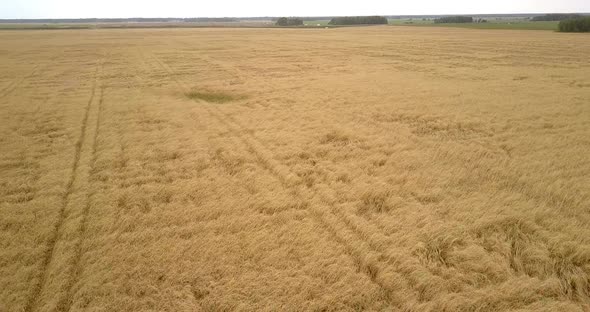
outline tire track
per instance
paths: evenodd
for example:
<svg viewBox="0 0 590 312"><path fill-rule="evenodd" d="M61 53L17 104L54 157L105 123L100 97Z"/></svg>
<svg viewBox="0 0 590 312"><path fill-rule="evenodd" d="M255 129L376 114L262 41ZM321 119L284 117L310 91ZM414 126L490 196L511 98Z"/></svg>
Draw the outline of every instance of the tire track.
<svg viewBox="0 0 590 312"><path fill-rule="evenodd" d="M286 166L275 161L271 153L256 138L248 139L240 136L239 132L245 132L247 137L254 137L249 132L231 125L223 116L206 108L208 112L221 122L240 141L239 145L244 145L249 152L257 157L259 163L279 180L285 189L291 189L294 197L307 205L316 219L323 227L327 228L337 242L344 246L348 253L355 261L360 271L364 272L372 281L381 287L389 298L395 298L393 292L397 287L392 280L388 280L383 276L395 276L412 284L405 275L399 275L403 272L393 267L396 263L396 257L389 255L384 246L390 246L391 242L382 237L382 233L373 225L369 223L359 224L357 220L352 220L343 210L338 207L334 198L315 186L308 190L302 187L295 174ZM422 274L429 274L425 270ZM351 243L351 239L357 242Z"/></svg>
<svg viewBox="0 0 590 312"><path fill-rule="evenodd" d="M562 211L566 214L570 212L568 208L574 207L578 207L584 204L584 200L577 197L571 194L562 195L542 189L530 183L522 182L517 178L524 174L507 174L492 167L482 173L482 178L490 183L494 183L498 177L501 181L499 188L518 193L527 198L540 204L547 205L558 210ZM211 63L222 69L229 74L236 72L238 77L243 81L247 79L256 79L256 76L247 76L239 69L226 61L222 61L209 56L197 55L202 61ZM237 125L238 129L243 130L247 128L238 122L231 115L223 114ZM374 128L376 124L371 120L364 120L367 126ZM383 224L373 221L369 222L383 231ZM490 148L505 153L500 147L494 146L490 146ZM455 52L448 50L447 54L451 56L456 56ZM176 41L176 43L189 47L183 41ZM260 141L257 141L268 150L271 150ZM251 133L244 131L255 140ZM360 230L364 227L356 227ZM358 222L363 222L359 219ZM404 53L398 54L403 55Z"/></svg>
<svg viewBox="0 0 590 312"><path fill-rule="evenodd" d="M75 146L74 158L69 179L66 185L65 191L62 197L57 219L56 223L49 239L48 248L43 256L41 274L39 282L35 285L25 308L27 312L38 310L41 303L40 296L45 288L49 280L51 268L54 264L55 251L57 243L59 239L66 216L65 212L73 192L73 186L77 179L79 165L82 148L85 143L85 139L88 126L88 121L92 105L95 96L99 66L98 65L94 73L95 78L92 86L90 98L87 102L81 124L80 134Z"/></svg>
<svg viewBox="0 0 590 312"><path fill-rule="evenodd" d="M405 277L397 272L386 272L395 261L392 257L386 255L377 247L383 244L372 241L373 235L360 234L358 227L352 225L350 221L342 218L342 214L327 196L316 189L312 190L312 195L301 189L297 180L289 168L275 161L269 152L254 138L250 140L239 135L240 129L233 126L218 108L215 113L208 105L202 106L232 133L234 137L240 140L239 145L243 145L250 154L254 155L263 168L270 172L274 177L278 179L286 190L292 190L292 195L311 209L311 213L315 220L330 232L336 242L342 245L354 261L360 271L367 275L371 281L381 289L386 300L396 307L401 308L403 300L395 294L397 280L390 277L395 276L404 279ZM172 80L186 92L190 90L185 83L176 78L173 70L152 54L152 57L161 68L169 73ZM357 239L354 245L349 241ZM254 136L248 133L249 138ZM205 105L209 103L202 101Z"/></svg>
<svg viewBox="0 0 590 312"><path fill-rule="evenodd" d="M66 290L67 296L61 298L58 304L62 311L70 311L73 303L74 290L73 287L79 280L82 272L81 261L83 250L82 246L87 234L86 233L89 211L90 213L92 199L96 193L91 187L91 192L89 193L84 207L82 213L82 218L79 230L80 237L76 244L75 249L74 262L72 266L70 278L66 286L67 292ZM104 92L105 87L101 85L100 94L98 102L97 115L92 142L92 152L90 167L89 171L91 175L94 171L97 159L98 140L100 131L101 118L103 111Z"/></svg>
<svg viewBox="0 0 590 312"><path fill-rule="evenodd" d="M390 258L387 254L387 243L392 241L390 235L384 233L385 227L378 219L364 219L357 216L348 214L342 210L332 197L332 190L329 185L326 189L320 189L314 186L314 191L323 201L328 203L331 213L335 215L362 239L367 242L377 255L384 255L383 263L397 266L396 272L401 273L413 290L418 302L423 300L421 293L425 284L419 285L420 279L416 279L416 275L431 276L435 275L422 263L410 263L396 264L395 256ZM569 194L562 195L555 192L550 192L537 188L534 184L520 181L514 174L505 174L494 167L481 173L482 177L491 184L496 180L491 178L501 179L500 187L509 191L518 193L529 199L567 213L570 209L565 209L583 205L583 198L578 198ZM236 136L245 135L263 147L262 151L272 150L267 147L242 125L230 114L226 114L214 105L215 110L229 120L226 125ZM377 268L376 278L380 275ZM384 234L381 238L374 236ZM411 303L404 307L412 307ZM233 130L231 124L236 124ZM429 280L436 280L435 276ZM573 216L567 216L573 220ZM255 149L250 146L250 150ZM436 157L441 156L436 153ZM339 233L334 232L335 236ZM250 144L245 141L246 145Z"/></svg>
<svg viewBox="0 0 590 312"><path fill-rule="evenodd" d="M367 244L371 251L377 253L376 259L381 259L382 264L386 267L393 264L397 264L396 257L389 255L385 246L390 246L394 243L389 236L384 234L382 225L356 216L346 214L344 210L339 208L338 203L334 196L325 189L321 189L314 185L308 197L319 197L320 205L325 205L338 220L346 225L347 230L354 234L360 240ZM234 136L238 138L251 154L255 155L264 168L270 171L283 185L287 189L299 187L296 175L290 168L274 160L272 150L232 116L224 113L218 108L214 106L216 113L205 107L209 114L215 116ZM210 57L199 55L200 59L205 62L210 62L228 73L232 72L232 66L223 61L214 60ZM397 268L394 272L403 274L407 282L413 284L409 276L412 272L407 269ZM412 266L413 272L419 271L425 275L432 275L424 266ZM238 69L238 78L242 80L249 78L256 79L245 74ZM296 197L304 202L310 201L301 197L302 192L298 189ZM187 85L175 78L179 85L188 91ZM170 66L163 64L168 73L174 73ZM240 133L244 133L249 139L244 138ZM330 192L337 192L328 186ZM178 44L185 44L179 40ZM368 271L375 272L374 268ZM161 64L161 60L156 61Z"/></svg>
<svg viewBox="0 0 590 312"><path fill-rule="evenodd" d="M491 184L500 180L499 188L511 192L517 193L528 199L562 212L560 218L566 216L575 222L575 215L569 215L572 207L578 207L584 205L584 198L576 197L572 193L560 194L539 188L533 183L520 181L511 169L506 172L497 169L502 167L493 166L479 172L483 180ZM386 232L386 227L379 218L371 219L365 219L349 214L342 210L338 204L334 203L329 205L332 210L332 213L336 215L371 246L377 254L387 255L387 242L391 241L393 236ZM407 280L419 302L425 299L421 294L424 290L425 285L416 275L433 276L430 280L435 281L440 278L435 273L422 263L416 262L409 262L398 264L392 256L394 268L397 265L397 271ZM268 148L261 142L245 127L238 122L232 115L224 113L214 105L214 108L236 125L235 133L243 133L259 143L268 150L273 150ZM335 202L331 197L333 189L329 186L325 189L319 189L314 186L315 193L327 202ZM374 236L376 234L383 234L384 240ZM367 126L374 127L375 123L367 122ZM388 255L384 263L391 263ZM490 148L501 150L500 147L492 146ZM433 157L442 157L437 152ZM404 307L413 307L411 303ZM578 222L581 216L577 216ZM403 252L399 254L407 254Z"/></svg>
<svg viewBox="0 0 590 312"><path fill-rule="evenodd" d="M316 185L312 186L314 194L320 197L323 202L329 203L330 207L336 215L339 215L342 220L361 237L368 237L375 236L375 233L382 233L379 229L375 228L379 226L371 223L366 223L361 225L355 224L361 221L346 215L340 208L336 207L337 203L333 196L332 196L325 191L318 189ZM250 137L255 144L259 145L259 147L252 146L249 148L264 151L272 156L271 149L265 144L258 139L243 125L232 116L224 113L217 109L223 116L231 121L231 123L235 124L236 129L231 130L235 133L242 132L246 133L246 136ZM368 242L374 249L379 250L382 245L392 243L387 236L383 235L385 237L381 237L379 242L374 242L368 239ZM231 124L227 122L227 128L232 128ZM328 187L332 192L336 192L336 191L328 186ZM246 143L250 145L253 143Z"/></svg>

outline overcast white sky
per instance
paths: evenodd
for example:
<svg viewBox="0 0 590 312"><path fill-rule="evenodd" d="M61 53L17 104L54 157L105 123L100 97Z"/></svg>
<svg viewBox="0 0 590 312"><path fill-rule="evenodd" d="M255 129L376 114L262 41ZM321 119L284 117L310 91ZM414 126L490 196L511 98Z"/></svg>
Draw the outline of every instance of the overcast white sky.
<svg viewBox="0 0 590 312"><path fill-rule="evenodd" d="M232 17L265 16L380 15L458 14L491 13L538 13L561 12L590 12L590 0L413 0L364 0L360 1L330 0L260 0L243 1L239 0L169 0L163 1L143 0L0 0L0 18L76 18L99 17Z"/></svg>

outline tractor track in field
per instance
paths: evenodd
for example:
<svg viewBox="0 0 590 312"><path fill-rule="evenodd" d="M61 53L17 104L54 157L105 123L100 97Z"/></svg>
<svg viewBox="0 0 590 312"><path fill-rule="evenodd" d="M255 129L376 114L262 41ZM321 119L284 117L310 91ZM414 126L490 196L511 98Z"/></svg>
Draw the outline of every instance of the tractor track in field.
<svg viewBox="0 0 590 312"><path fill-rule="evenodd" d="M82 270L81 264L81 260L83 253L83 242L85 241L88 218L90 212L92 199L95 194L94 190L87 195L85 206L84 206L82 213L82 218L79 229L80 237L76 244L75 249L74 261L72 265L70 278L66 286L67 292L67 296L60 299L57 307L63 307L62 311L70 311L73 303L74 285L79 281ZM96 165L97 160L98 140L100 132L101 117L103 113L103 109L104 93L105 87L101 85L98 103L96 121L94 127L94 134L92 139L91 154L91 160L89 171L92 174Z"/></svg>
<svg viewBox="0 0 590 312"><path fill-rule="evenodd" d="M58 213L57 219L48 242L48 247L43 256L41 267L41 275L39 281L31 291L31 295L25 307L26 312L37 311L42 303L41 296L46 288L46 284L50 281L50 274L52 266L55 266L54 262L56 247L60 238L63 226L66 220L66 211L72 195L74 191L74 185L78 179L78 173L80 165L80 160L83 147L87 144L86 140L86 136L89 126L89 120L97 89L99 73L101 66L97 64L95 72L90 96L85 107L83 116L80 127L80 134L75 144L75 148L72 165L70 172L70 176L61 199L61 204ZM104 65L104 58L102 62Z"/></svg>
<svg viewBox="0 0 590 312"><path fill-rule="evenodd" d="M525 183L520 181L519 177L523 175L522 173L507 173L496 168L490 168L489 170L494 173L484 177L491 183L494 179L501 178L502 182L500 188L507 190L516 190L523 196L540 204L544 204L568 214L569 208L579 206L580 204L573 195L566 196L542 189L535 185ZM197 55L203 62L213 64L218 68L220 68L229 74L235 74L239 80L244 81L251 79L256 79L256 77L248 75L242 70L238 68L229 62L208 56ZM241 130L247 129L230 115L223 114L228 118ZM495 152L506 154L507 159L511 156L504 150L497 146L488 147ZM377 221L369 221L381 230L375 233L382 233L384 229L384 225ZM271 150L250 133L244 130L244 132L255 140L268 150ZM411 128L411 121L401 122L405 126ZM364 121L369 127L374 127L374 123L370 121ZM480 137L486 133L482 131L477 133ZM175 43L183 44L182 40ZM319 196L325 195L322 191ZM514 187L516 183L518 187Z"/></svg>
<svg viewBox="0 0 590 312"><path fill-rule="evenodd" d="M399 281L394 281L380 277L380 265L387 268L395 263L395 259L387 255L383 248L383 242L375 242L369 234L361 229L339 211L329 196L317 188L302 191L294 178L295 174L286 166L275 161L271 152L253 135L248 133L246 137L240 135L244 130L240 125L236 123L228 116L216 107L211 107L209 102L202 101L207 112L225 126L232 136L239 139L238 145L244 146L246 151L255 157L260 165L281 182L282 186L309 208L314 219L321 225L329 231L335 241L344 247L348 255L354 260L360 272L364 273L369 279L383 291L385 300L401 309L400 300L396 300L394 291L395 285L391 285L387 282L395 283ZM165 71L169 74L172 80L186 93L190 90L187 84L177 78L173 69L152 54L151 58ZM351 243L352 238L356 240L356 244ZM327 209L317 208L324 205ZM365 251L358 246L366 247ZM400 272L395 272L404 277Z"/></svg>

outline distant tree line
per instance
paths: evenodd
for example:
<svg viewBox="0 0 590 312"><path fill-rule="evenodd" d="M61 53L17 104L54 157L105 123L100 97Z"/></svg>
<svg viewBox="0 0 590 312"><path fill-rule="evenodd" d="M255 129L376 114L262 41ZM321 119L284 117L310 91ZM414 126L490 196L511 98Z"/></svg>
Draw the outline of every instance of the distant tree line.
<svg viewBox="0 0 590 312"><path fill-rule="evenodd" d="M473 17L467 16L449 16L447 17L443 17L435 19L434 18L434 23L473 23L474 20Z"/></svg>
<svg viewBox="0 0 590 312"><path fill-rule="evenodd" d="M292 18L282 17L277 20L276 25L281 26L303 26L304 24L302 19L298 18Z"/></svg>
<svg viewBox="0 0 590 312"><path fill-rule="evenodd" d="M562 32L590 32L590 16L586 16L588 17L582 17L560 21L559 26L559 31Z"/></svg>
<svg viewBox="0 0 590 312"><path fill-rule="evenodd" d="M330 20L329 25L371 25L384 24L388 24L387 18L382 16L347 16L345 17L335 17Z"/></svg>
<svg viewBox="0 0 590 312"><path fill-rule="evenodd" d="M545 14L547 15L540 16L536 16L532 18L532 21L560 21L568 19L573 19L582 17L581 15L577 14Z"/></svg>
<svg viewBox="0 0 590 312"><path fill-rule="evenodd" d="M299 17L304 21L312 21L325 20L329 20L333 18L333 16L314 16L310 17Z"/></svg>

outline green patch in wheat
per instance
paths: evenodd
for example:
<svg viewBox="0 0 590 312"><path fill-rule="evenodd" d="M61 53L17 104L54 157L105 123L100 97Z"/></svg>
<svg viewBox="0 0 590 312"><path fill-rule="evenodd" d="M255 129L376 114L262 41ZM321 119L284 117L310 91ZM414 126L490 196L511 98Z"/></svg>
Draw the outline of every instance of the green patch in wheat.
<svg viewBox="0 0 590 312"><path fill-rule="evenodd" d="M239 96L232 94L224 92L216 91L191 91L184 94L189 98L193 100L199 100L208 102L213 103L220 103L218 104L226 103L238 100L244 98L243 96Z"/></svg>

